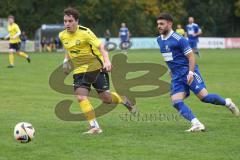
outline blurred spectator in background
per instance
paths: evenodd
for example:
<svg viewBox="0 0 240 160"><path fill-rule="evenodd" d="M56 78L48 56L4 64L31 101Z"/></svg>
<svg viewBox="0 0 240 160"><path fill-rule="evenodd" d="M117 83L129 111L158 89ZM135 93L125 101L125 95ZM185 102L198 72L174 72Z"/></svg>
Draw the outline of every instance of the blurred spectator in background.
<svg viewBox="0 0 240 160"><path fill-rule="evenodd" d="M188 22L189 20L189 24L186 26L186 30L188 39L190 46L193 50L195 54L197 54L200 58L200 55L197 45L199 41L199 35L203 34L202 33L202 31L198 24L194 23L194 19L193 17L189 17Z"/></svg>
<svg viewBox="0 0 240 160"><path fill-rule="evenodd" d="M128 49L132 46L132 43L130 41L130 34L129 30L126 26L126 23L121 23L121 28L119 30L119 34L120 42L119 47L122 51L122 53L126 54Z"/></svg>
<svg viewBox="0 0 240 160"><path fill-rule="evenodd" d="M119 37L122 43L123 42L128 42L129 40L130 34L128 28L126 27L126 23L121 23L121 27L119 31Z"/></svg>
<svg viewBox="0 0 240 160"><path fill-rule="evenodd" d="M55 42L55 38L51 37L49 41L49 45L50 49L49 47L49 52L52 52L56 50Z"/></svg>
<svg viewBox="0 0 240 160"><path fill-rule="evenodd" d="M6 33L6 29L4 27L3 21L0 20L0 38L4 38L6 34L5 31Z"/></svg>
<svg viewBox="0 0 240 160"><path fill-rule="evenodd" d="M61 42L58 36L56 36L55 39L55 45L56 49L61 49Z"/></svg>
<svg viewBox="0 0 240 160"><path fill-rule="evenodd" d="M42 52L52 52L57 50L55 49L60 49L61 47L61 43L58 37L52 38L54 37L49 38L43 37L42 38L41 42Z"/></svg>
<svg viewBox="0 0 240 160"><path fill-rule="evenodd" d="M23 31L20 36L21 42L21 49L22 51L26 51L26 45L27 37L25 32Z"/></svg>
<svg viewBox="0 0 240 160"><path fill-rule="evenodd" d="M181 35L184 36L185 36L185 32L180 23L179 25L178 23L177 27L176 32Z"/></svg>
<svg viewBox="0 0 240 160"><path fill-rule="evenodd" d="M42 37L41 40L41 50L42 52L46 52L47 48L46 50L47 44L47 42L46 37Z"/></svg>
<svg viewBox="0 0 240 160"><path fill-rule="evenodd" d="M111 37L111 34L109 29L106 29L105 33L104 34L104 35L106 42L109 42Z"/></svg>

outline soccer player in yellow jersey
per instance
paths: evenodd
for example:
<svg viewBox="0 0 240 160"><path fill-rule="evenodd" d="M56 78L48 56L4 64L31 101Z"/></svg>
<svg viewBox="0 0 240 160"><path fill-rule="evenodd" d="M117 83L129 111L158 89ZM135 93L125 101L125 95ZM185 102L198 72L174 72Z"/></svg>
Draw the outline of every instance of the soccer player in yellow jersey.
<svg viewBox="0 0 240 160"><path fill-rule="evenodd" d="M25 53L21 51L20 52L21 45L20 34L21 36L21 31L19 27L15 22L14 24L14 16L10 15L8 17L8 30L9 34L4 38L6 39L10 39L9 42L9 60L10 66L9 64L8 68L13 68L14 66L14 56L13 54L15 50L19 56L26 58L26 60L30 63L31 60L29 56Z"/></svg>
<svg viewBox="0 0 240 160"><path fill-rule="evenodd" d="M59 33L59 37L63 45L67 52L64 61L64 67L69 60L72 62L74 69L74 73L73 77L74 81L74 92L79 103L80 107L85 114L88 121L90 125L90 130L84 133L89 134L97 134L102 132L96 119L94 109L91 104L88 98L89 93L92 85L98 93L100 98L104 103L113 104L123 104L131 113L136 114L136 108L125 96L123 97L114 92L109 92L109 77L107 72L110 72L112 68L111 62L110 62L107 51L104 49L104 45L95 35L90 29L82 26L78 26L79 13L76 9L72 8L66 8L64 11L64 22L65 30ZM66 67L65 72L66 74Z"/></svg>
<svg viewBox="0 0 240 160"><path fill-rule="evenodd" d="M185 36L185 32L181 25L179 23L177 26L176 32L181 35L184 36Z"/></svg>

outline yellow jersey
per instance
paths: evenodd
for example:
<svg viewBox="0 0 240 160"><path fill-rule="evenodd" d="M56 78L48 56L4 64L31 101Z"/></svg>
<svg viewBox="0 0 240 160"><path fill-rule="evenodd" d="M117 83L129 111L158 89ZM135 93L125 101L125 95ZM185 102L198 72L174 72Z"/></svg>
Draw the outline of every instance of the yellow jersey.
<svg viewBox="0 0 240 160"><path fill-rule="evenodd" d="M22 32L21 31L19 27L16 23L11 23L13 24L9 24L8 27L8 33L9 31L10 38L9 42L12 43L17 43L21 42L20 37L19 36L14 39L13 40L13 36L17 34L18 32Z"/></svg>
<svg viewBox="0 0 240 160"><path fill-rule="evenodd" d="M73 64L74 68L74 74L83 73L97 70L102 68L103 64L103 59L102 55L98 49L101 43L101 42L90 29L82 26L78 26L76 32L72 33L68 32L66 29L63 31L59 33L59 37L64 47L67 51L70 58Z"/></svg>
<svg viewBox="0 0 240 160"><path fill-rule="evenodd" d="M181 29L176 29L176 32L181 35L184 36L185 34L185 33L184 29L180 28Z"/></svg>

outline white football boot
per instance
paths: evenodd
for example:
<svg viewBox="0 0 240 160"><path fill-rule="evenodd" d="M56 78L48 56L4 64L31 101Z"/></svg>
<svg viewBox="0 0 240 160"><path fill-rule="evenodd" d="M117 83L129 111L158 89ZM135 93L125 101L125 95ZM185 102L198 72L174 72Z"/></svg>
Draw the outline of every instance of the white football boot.
<svg viewBox="0 0 240 160"><path fill-rule="evenodd" d="M103 132L100 128L95 127L91 127L87 132L83 132L83 134L99 134Z"/></svg>
<svg viewBox="0 0 240 160"><path fill-rule="evenodd" d="M235 116L239 116L240 114L238 107L234 104L230 98L226 98L225 100L226 102L226 106Z"/></svg>
<svg viewBox="0 0 240 160"><path fill-rule="evenodd" d="M198 122L199 123L192 124L191 128L190 128L187 130L184 131L188 132L194 132L205 131L205 127L202 123Z"/></svg>

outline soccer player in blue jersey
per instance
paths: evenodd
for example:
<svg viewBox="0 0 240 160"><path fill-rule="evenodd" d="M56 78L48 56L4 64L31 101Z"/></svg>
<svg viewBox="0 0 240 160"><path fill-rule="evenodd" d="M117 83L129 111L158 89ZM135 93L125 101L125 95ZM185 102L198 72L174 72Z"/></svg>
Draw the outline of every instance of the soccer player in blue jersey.
<svg viewBox="0 0 240 160"><path fill-rule="evenodd" d="M121 41L121 43L124 42L128 42L129 40L130 34L128 28L126 27L126 23L122 23L121 26L121 27L119 31L119 37Z"/></svg>
<svg viewBox="0 0 240 160"><path fill-rule="evenodd" d="M186 131L190 132L199 131L204 131L205 127L195 116L192 112L190 108L184 103L184 99L190 95L190 90L203 102L218 105L226 106L231 112L237 116L239 116L239 111L238 107L234 104L230 98L225 99L216 94L210 94L207 90L205 84L199 71L198 67L195 63L195 59L194 54L187 40L172 30L173 20L172 16L166 13L162 13L157 20L157 24L160 35L157 39L157 41L160 47L160 51L162 54L171 72L171 78L172 76L171 85L171 99L173 105L184 118L191 122L192 126Z"/></svg>
<svg viewBox="0 0 240 160"><path fill-rule="evenodd" d="M189 24L186 27L186 32L190 46L193 49L194 53L198 55L199 56L200 56L199 49L198 51L197 45L199 41L199 35L203 34L202 33L202 31L198 24L194 23L194 19L193 17L189 17L188 22L189 20Z"/></svg>

